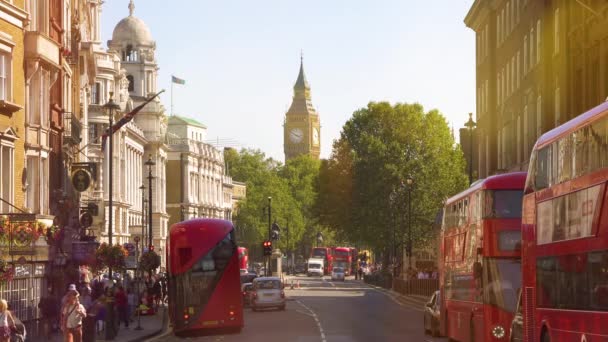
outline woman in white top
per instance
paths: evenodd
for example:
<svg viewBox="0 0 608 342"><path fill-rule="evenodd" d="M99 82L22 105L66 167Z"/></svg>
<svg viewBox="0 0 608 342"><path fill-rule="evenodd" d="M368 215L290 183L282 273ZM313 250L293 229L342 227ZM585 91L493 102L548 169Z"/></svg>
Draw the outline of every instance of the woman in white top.
<svg viewBox="0 0 608 342"><path fill-rule="evenodd" d="M9 342L11 335L11 331L10 326L15 327L15 322L12 315L8 309L8 305L5 299L1 299L0 302L0 342ZM12 323L9 327L9 320Z"/></svg>
<svg viewBox="0 0 608 342"><path fill-rule="evenodd" d="M63 332L65 342L82 342L82 320L86 315L86 311L83 305L79 301L79 293L73 289L68 295L66 302L61 311L61 328Z"/></svg>

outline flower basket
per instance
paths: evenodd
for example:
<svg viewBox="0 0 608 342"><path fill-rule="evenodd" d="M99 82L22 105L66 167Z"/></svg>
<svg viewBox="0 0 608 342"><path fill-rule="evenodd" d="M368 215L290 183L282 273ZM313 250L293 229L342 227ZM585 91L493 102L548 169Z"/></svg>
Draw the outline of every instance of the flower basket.
<svg viewBox="0 0 608 342"><path fill-rule="evenodd" d="M8 265L4 260L0 260L0 285L2 285L8 282L12 281L14 274L14 269L13 267Z"/></svg>
<svg viewBox="0 0 608 342"><path fill-rule="evenodd" d="M106 243L102 243L95 253L95 262L92 268L94 273L99 274L103 270L110 267L117 272L124 272L126 269L126 264L125 262L128 255L128 251L124 247L120 245L109 245Z"/></svg>
<svg viewBox="0 0 608 342"><path fill-rule="evenodd" d="M160 267L161 261L160 255L159 255L154 251L148 251L144 253L143 253L140 260L140 267L141 269L149 272L149 273L153 273L153 271Z"/></svg>

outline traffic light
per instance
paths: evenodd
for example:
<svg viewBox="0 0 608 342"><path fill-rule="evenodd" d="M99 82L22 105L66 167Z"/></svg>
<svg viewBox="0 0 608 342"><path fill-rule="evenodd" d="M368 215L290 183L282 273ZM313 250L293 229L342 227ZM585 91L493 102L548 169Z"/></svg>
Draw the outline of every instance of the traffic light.
<svg viewBox="0 0 608 342"><path fill-rule="evenodd" d="M268 256L272 255L272 242L267 240L263 242L263 248L264 256Z"/></svg>

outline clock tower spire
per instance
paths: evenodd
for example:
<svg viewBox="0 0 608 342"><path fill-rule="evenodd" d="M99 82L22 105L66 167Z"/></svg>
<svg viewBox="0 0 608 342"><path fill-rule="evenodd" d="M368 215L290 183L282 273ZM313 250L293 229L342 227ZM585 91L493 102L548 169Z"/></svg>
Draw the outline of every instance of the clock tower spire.
<svg viewBox="0 0 608 342"><path fill-rule="evenodd" d="M303 55L301 55L301 61L299 73L297 79L293 88L294 94L291 106L285 116L284 127L284 152L286 161L303 154L307 154L316 159L320 158L320 122L319 115L313 107L310 94L310 86L306 78L303 65Z"/></svg>

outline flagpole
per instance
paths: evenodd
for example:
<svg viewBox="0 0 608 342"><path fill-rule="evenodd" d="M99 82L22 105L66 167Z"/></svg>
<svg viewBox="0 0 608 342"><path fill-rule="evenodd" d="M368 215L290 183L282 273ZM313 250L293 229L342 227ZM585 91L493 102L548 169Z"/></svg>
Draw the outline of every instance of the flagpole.
<svg viewBox="0 0 608 342"><path fill-rule="evenodd" d="M173 116L173 87L174 85L173 78L172 76L171 85L171 116Z"/></svg>

